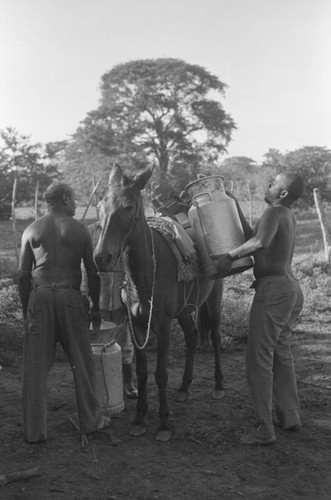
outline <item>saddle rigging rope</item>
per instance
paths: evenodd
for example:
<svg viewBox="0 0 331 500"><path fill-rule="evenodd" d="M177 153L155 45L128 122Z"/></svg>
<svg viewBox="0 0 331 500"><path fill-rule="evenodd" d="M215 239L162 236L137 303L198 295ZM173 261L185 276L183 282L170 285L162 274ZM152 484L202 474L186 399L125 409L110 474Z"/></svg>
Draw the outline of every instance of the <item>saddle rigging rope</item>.
<svg viewBox="0 0 331 500"><path fill-rule="evenodd" d="M152 250L153 273L152 290L151 297L149 301L148 301L150 305L148 323L146 337L144 343L140 346L138 343L134 330L132 319L131 309L130 296L128 288L127 283L122 285L123 288L126 288L127 306L128 321L130 333L132 339L135 346L138 350L143 350L146 346L149 340L150 335L152 315L153 311L154 299L155 281L156 273L156 265L155 250L153 234L152 230L150 227Z"/></svg>

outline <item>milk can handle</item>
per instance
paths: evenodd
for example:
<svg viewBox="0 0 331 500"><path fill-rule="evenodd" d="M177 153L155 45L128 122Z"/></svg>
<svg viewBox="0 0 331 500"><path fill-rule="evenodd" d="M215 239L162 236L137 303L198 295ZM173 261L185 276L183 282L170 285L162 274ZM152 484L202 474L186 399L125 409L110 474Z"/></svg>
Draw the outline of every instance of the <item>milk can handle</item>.
<svg viewBox="0 0 331 500"><path fill-rule="evenodd" d="M211 198L209 193L208 192L204 192L193 196L194 203L196 203L197 198L204 197L202 196L207 196L211 202Z"/></svg>
<svg viewBox="0 0 331 500"><path fill-rule="evenodd" d="M93 343L90 345L98 347L102 347L102 351L106 351L107 347L111 346L112 344L116 342L116 339L114 342L104 343Z"/></svg>
<svg viewBox="0 0 331 500"><path fill-rule="evenodd" d="M211 253L208 243L208 242L204 228L202 218L202 214L200 209L197 203L195 203L196 208L199 221L201 229L204 239L207 249L209 255L210 257ZM203 194L210 195L207 193L201 193Z"/></svg>

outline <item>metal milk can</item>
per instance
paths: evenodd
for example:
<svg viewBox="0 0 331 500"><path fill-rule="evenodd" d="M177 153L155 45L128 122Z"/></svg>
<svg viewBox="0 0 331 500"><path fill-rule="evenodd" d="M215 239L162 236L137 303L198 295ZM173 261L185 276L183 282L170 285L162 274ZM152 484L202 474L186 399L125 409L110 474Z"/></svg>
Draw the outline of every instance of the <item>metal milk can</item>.
<svg viewBox="0 0 331 500"><path fill-rule="evenodd" d="M91 344L95 366L96 374L96 392L102 408L103 412L109 415L116 414L124 410L123 390L122 363L121 347L115 342L117 327L114 323L102 321L100 332L98 333L97 342Z"/></svg>
<svg viewBox="0 0 331 500"><path fill-rule="evenodd" d="M204 177L192 182L185 187L185 190L191 199L192 204L189 210L188 215L192 227L193 233L192 238L196 244L202 267L202 273L213 279L219 277L216 265L212 258L224 253L226 253L236 248L245 242L245 237L235 201L226 194L222 176L214 176ZM245 257L233 262L229 275L240 273L254 266L253 260L249 257Z"/></svg>

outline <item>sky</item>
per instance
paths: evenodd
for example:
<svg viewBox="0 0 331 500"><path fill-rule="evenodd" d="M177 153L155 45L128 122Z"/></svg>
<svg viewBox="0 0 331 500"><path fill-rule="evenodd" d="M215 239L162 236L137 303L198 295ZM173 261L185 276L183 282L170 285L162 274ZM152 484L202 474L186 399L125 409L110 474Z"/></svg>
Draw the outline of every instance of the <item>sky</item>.
<svg viewBox="0 0 331 500"><path fill-rule="evenodd" d="M15 127L19 133L29 135L33 142L45 142L69 139L88 112L98 107L100 96L99 87L102 75L118 64L140 59L172 57L202 66L228 86L222 104L237 124L226 156L246 156L259 162L271 147L284 153L306 146L331 147L331 0L55 0L0 0L0 128Z"/></svg>

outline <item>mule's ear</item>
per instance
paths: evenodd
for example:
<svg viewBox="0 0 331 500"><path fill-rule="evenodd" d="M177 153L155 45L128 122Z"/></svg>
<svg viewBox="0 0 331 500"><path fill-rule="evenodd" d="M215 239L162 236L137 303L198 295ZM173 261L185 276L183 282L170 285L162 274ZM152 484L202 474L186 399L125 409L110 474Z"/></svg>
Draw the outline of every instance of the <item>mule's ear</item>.
<svg viewBox="0 0 331 500"><path fill-rule="evenodd" d="M155 164L154 163L152 167L148 167L143 171L137 174L136 175L134 178L134 182L137 187L141 190L143 189L150 178L153 172Z"/></svg>
<svg viewBox="0 0 331 500"><path fill-rule="evenodd" d="M121 182L123 175L121 168L117 163L114 163L110 171L108 182L108 186L110 186L110 184L117 185Z"/></svg>

